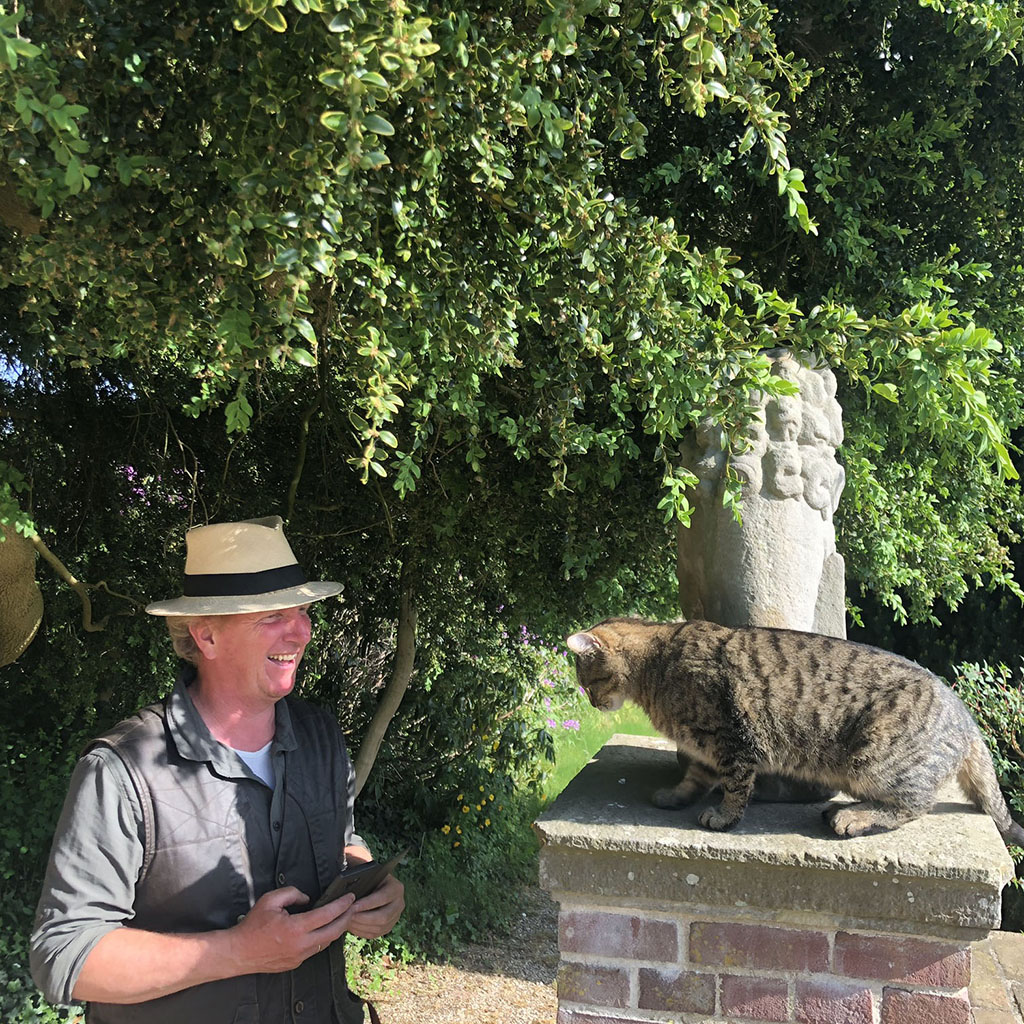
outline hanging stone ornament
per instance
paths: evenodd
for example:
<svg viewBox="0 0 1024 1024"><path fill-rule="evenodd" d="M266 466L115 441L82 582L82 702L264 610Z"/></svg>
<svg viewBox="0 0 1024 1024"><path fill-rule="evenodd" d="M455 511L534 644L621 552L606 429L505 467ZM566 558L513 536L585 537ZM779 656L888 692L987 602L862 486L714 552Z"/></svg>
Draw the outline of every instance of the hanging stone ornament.
<svg viewBox="0 0 1024 1024"><path fill-rule="evenodd" d="M35 578L36 551L32 543L12 528L0 525L4 539L0 544L0 667L10 664L23 653L35 636L41 623L43 611L43 598Z"/></svg>
<svg viewBox="0 0 1024 1024"><path fill-rule="evenodd" d="M746 448L727 456L724 433L709 417L703 420L681 446L681 463L699 478L699 484L688 496L694 508L689 528L679 527L677 569L681 607L684 617L705 619L731 626L749 625L783 627L845 637L845 565L835 546L834 517L846 476L834 453L843 440L842 411L836 399L836 380L830 369L815 366L809 357L782 348L769 351L773 374L796 384L800 393L790 396L760 396L760 404L745 429ZM721 502L728 470L742 483L741 525Z"/></svg>

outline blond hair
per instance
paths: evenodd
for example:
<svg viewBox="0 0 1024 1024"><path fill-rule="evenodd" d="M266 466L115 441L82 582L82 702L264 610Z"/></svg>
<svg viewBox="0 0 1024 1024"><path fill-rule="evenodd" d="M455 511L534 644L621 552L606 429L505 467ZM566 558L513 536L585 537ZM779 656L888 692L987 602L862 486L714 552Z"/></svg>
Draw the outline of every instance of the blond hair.
<svg viewBox="0 0 1024 1024"><path fill-rule="evenodd" d="M167 626L175 653L182 659L198 666L201 659L201 653L191 632L191 627L202 621L203 616L181 616L173 615L166 618Z"/></svg>

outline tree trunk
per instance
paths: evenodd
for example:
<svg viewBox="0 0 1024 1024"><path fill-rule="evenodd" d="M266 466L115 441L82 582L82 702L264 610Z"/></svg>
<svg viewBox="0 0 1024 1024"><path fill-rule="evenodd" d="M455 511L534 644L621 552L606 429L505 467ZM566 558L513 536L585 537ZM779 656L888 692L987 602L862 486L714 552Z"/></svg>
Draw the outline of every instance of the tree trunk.
<svg viewBox="0 0 1024 1024"><path fill-rule="evenodd" d="M390 677L376 711L363 739L354 763L356 778L356 795L360 793L365 784L376 759L381 743L391 722L399 707L412 678L415 653L416 610L412 578L405 565L402 573L400 607L397 631L396 649Z"/></svg>

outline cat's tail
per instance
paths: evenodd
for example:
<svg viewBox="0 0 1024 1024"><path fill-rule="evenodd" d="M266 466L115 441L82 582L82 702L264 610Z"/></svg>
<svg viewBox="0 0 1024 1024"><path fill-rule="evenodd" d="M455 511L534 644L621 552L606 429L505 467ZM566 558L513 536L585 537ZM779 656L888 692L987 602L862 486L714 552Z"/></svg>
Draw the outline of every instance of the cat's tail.
<svg viewBox="0 0 1024 1024"><path fill-rule="evenodd" d="M971 745L957 776L960 784L971 800L993 819L1004 841L1009 844L1024 847L1024 830L1011 817L1009 809L1003 797L987 746L980 734L971 740Z"/></svg>

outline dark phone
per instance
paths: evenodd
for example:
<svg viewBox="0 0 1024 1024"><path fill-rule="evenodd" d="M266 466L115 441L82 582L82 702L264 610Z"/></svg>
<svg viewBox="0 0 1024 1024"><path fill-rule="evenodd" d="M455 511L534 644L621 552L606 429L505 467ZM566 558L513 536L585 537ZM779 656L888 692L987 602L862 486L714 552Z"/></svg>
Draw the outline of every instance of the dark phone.
<svg viewBox="0 0 1024 1024"><path fill-rule="evenodd" d="M374 891L393 870L409 850L405 848L386 862L371 861L353 866L340 873L329 885L313 907L319 907L349 892L354 893L357 900Z"/></svg>

